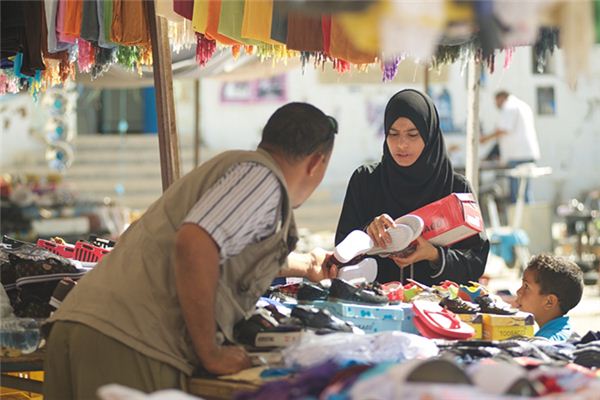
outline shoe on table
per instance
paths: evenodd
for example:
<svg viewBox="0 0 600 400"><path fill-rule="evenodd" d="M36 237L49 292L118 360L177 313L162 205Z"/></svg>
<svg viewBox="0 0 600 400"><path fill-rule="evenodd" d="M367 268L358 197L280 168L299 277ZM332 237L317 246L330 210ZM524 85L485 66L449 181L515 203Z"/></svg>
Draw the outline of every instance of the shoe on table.
<svg viewBox="0 0 600 400"><path fill-rule="evenodd" d="M479 312L485 313L501 315L513 315L517 313L517 310L509 306L509 305L498 299L493 298L488 294L475 298L475 302L480 305L481 311Z"/></svg>
<svg viewBox="0 0 600 400"><path fill-rule="evenodd" d="M480 311L480 307L477 305L470 302L465 301L458 297L455 298L445 297L438 303L443 307L455 313L460 314L474 314Z"/></svg>
<svg viewBox="0 0 600 400"><path fill-rule="evenodd" d="M361 287L357 287L346 281L341 279L333 279L329 291L329 300L334 301L357 303L376 304L388 304L388 298L380 291L377 293L371 289Z"/></svg>

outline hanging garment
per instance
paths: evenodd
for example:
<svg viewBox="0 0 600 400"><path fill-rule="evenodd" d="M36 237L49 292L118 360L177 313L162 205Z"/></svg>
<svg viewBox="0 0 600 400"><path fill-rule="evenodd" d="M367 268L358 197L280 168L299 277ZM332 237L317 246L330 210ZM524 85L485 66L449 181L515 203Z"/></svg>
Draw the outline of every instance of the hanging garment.
<svg viewBox="0 0 600 400"><path fill-rule="evenodd" d="M373 53L362 52L355 47L346 35L342 26L339 22L337 16L331 16L331 24L330 45L329 52L332 57L344 60L354 64L369 64L375 62L376 55Z"/></svg>
<svg viewBox="0 0 600 400"><path fill-rule="evenodd" d="M185 18L185 19L192 20L193 14L194 0L173 0L173 6L174 12Z"/></svg>
<svg viewBox="0 0 600 400"><path fill-rule="evenodd" d="M529 45L535 43L542 22L540 17L552 7L552 2L540 0L534 0L520 3L512 2L492 2L493 14L501 27L501 33L500 38L501 42L504 47L512 47L525 45Z"/></svg>
<svg viewBox="0 0 600 400"><path fill-rule="evenodd" d="M208 18L206 31L206 35L209 39L213 39L224 45L235 45L240 43L225 36L220 34L218 30L219 30L222 2L221 0L209 0L208 9Z"/></svg>
<svg viewBox="0 0 600 400"><path fill-rule="evenodd" d="M59 0L44 0L45 9L45 13L47 30L47 49L49 53L54 53L66 50L72 45L68 43L59 42L57 37L56 26L58 3Z"/></svg>
<svg viewBox="0 0 600 400"><path fill-rule="evenodd" d="M264 0L262 1L246 1L245 5L241 31L242 38L257 40L267 44L279 45L283 43L271 38L271 30L273 19L273 0Z"/></svg>
<svg viewBox="0 0 600 400"><path fill-rule="evenodd" d="M388 0L381 1L370 7L361 13L341 13L335 16L342 26L346 35L353 44L358 50L373 53L378 52L380 47L380 38L379 21L385 15L390 12L390 2Z"/></svg>
<svg viewBox="0 0 600 400"><path fill-rule="evenodd" d="M594 0L594 13L595 19L594 17L595 24L596 40L595 38L596 43L600 43L600 0Z"/></svg>
<svg viewBox="0 0 600 400"><path fill-rule="evenodd" d="M75 43L75 37L66 33L66 15L68 7L68 0L59 0L57 12L56 23L56 30L59 42L63 42L73 44Z"/></svg>
<svg viewBox="0 0 600 400"><path fill-rule="evenodd" d="M97 1L96 4L97 10L98 32L98 41L97 43L99 47L111 49L116 47L116 45L110 41L111 24L112 16L112 0L108 0L106 1Z"/></svg>
<svg viewBox="0 0 600 400"><path fill-rule="evenodd" d="M323 38L321 18L320 16L309 16L297 13L290 13L288 16L287 48L300 51L323 51Z"/></svg>
<svg viewBox="0 0 600 400"><path fill-rule="evenodd" d="M140 0L114 0L113 4L112 25L112 41L124 45L133 45L146 46L150 45L150 35L146 15L144 2Z"/></svg>
<svg viewBox="0 0 600 400"><path fill-rule="evenodd" d="M226 0L221 2L221 9L218 28L218 33L236 42L246 44L251 44L255 45L261 43L250 39L243 39L241 33L244 11L244 0Z"/></svg>
<svg viewBox="0 0 600 400"><path fill-rule="evenodd" d="M21 53L22 55L22 64L20 65L19 72L24 75L32 77L36 74L36 70L43 70L45 67L42 57L42 45L43 35L42 31L43 21L43 4L40 0L23 2L19 1L1 1L1 28L0 35L1 59Z"/></svg>
<svg viewBox="0 0 600 400"><path fill-rule="evenodd" d="M66 0L65 3L64 26L64 33L71 36L75 38L79 38L80 36L82 24L83 0Z"/></svg>
<svg viewBox="0 0 600 400"><path fill-rule="evenodd" d="M287 44L287 34L288 14L285 9L285 5L280 1L274 1L273 4L272 22L271 31L271 39L283 44Z"/></svg>
<svg viewBox="0 0 600 400"><path fill-rule="evenodd" d="M81 32L80 36L84 39L92 42L97 43L99 39L99 30L98 9L97 0L83 0L82 20L81 27Z"/></svg>
<svg viewBox="0 0 600 400"><path fill-rule="evenodd" d="M192 28L196 32L203 34L206 32L208 21L208 16L209 0L195 0L193 6Z"/></svg>

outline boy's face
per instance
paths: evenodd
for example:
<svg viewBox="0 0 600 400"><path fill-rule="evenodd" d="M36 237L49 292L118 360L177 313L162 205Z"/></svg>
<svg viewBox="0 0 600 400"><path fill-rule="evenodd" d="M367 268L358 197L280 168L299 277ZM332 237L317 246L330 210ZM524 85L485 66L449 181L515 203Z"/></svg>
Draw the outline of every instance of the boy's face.
<svg viewBox="0 0 600 400"><path fill-rule="evenodd" d="M540 286L536 281L536 272L531 270L525 269L522 280L522 285L517 292L517 297L516 304L518 309L533 314L537 321L540 317L548 313L548 295L540 294Z"/></svg>

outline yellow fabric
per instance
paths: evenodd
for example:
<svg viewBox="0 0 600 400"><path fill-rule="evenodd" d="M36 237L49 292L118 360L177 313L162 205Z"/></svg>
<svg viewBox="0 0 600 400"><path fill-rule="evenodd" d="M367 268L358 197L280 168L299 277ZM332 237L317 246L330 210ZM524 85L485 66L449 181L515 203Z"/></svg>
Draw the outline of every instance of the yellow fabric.
<svg viewBox="0 0 600 400"><path fill-rule="evenodd" d="M344 60L354 64L369 64L375 62L376 54L375 52L365 52L357 49L348 37L345 31L339 21L337 16L332 16L331 20L331 24L330 47L329 52L332 57Z"/></svg>
<svg viewBox="0 0 600 400"><path fill-rule="evenodd" d="M271 32L273 8L273 0L246 0L245 5L241 30L241 34L242 38L253 39L269 44L280 45L282 43L271 38Z"/></svg>
<svg viewBox="0 0 600 400"><path fill-rule="evenodd" d="M192 21L192 27L194 31L201 33L205 33L207 29L209 13L209 0L194 0L193 14Z"/></svg>
<svg viewBox="0 0 600 400"><path fill-rule="evenodd" d="M378 52L380 48L380 35L379 22L383 15L389 12L390 8L389 0L382 0L360 13L342 13L336 15L336 19L344 31L346 36L358 50L374 53Z"/></svg>

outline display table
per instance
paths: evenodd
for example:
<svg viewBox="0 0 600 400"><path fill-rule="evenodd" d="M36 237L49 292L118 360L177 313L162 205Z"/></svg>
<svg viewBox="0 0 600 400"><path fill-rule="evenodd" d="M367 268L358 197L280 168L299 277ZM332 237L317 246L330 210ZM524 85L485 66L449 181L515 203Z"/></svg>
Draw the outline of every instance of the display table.
<svg viewBox="0 0 600 400"><path fill-rule="evenodd" d="M45 351L42 349L33 353L16 357L0 357L1 386L29 392L42 393L43 382L42 381L6 374L9 373L18 373L34 371L43 371L43 363Z"/></svg>

